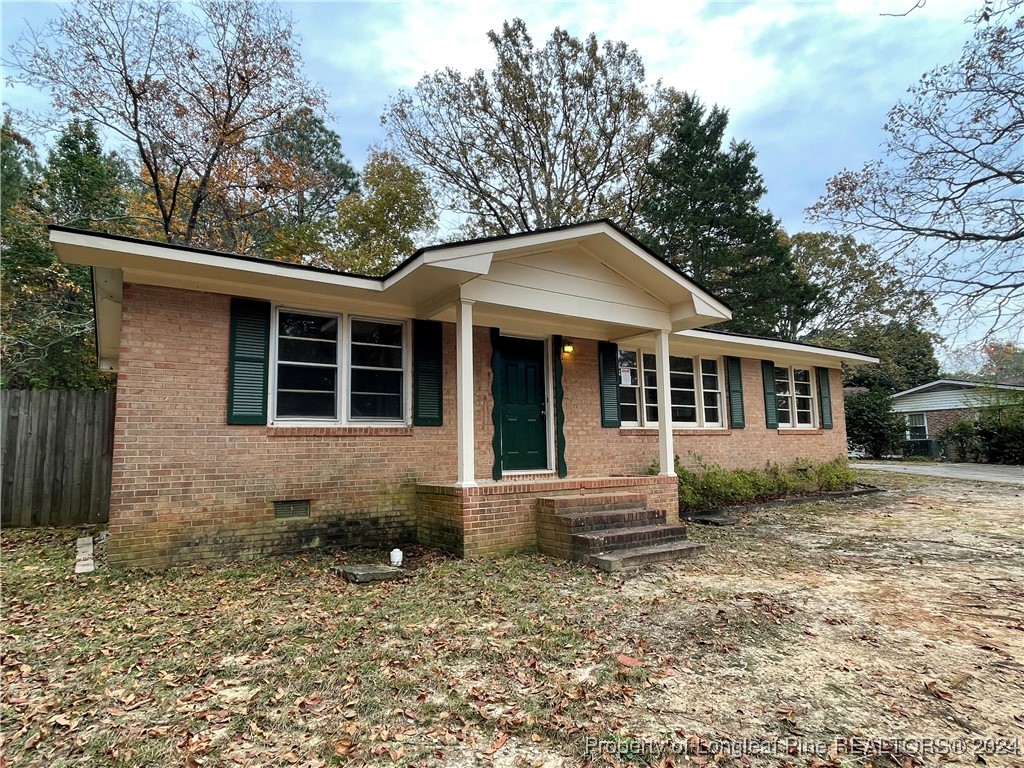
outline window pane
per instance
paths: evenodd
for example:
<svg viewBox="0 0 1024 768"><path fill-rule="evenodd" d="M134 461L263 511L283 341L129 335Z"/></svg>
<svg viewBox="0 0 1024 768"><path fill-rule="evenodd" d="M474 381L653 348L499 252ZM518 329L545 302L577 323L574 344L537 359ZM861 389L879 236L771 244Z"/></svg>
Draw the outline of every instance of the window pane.
<svg viewBox="0 0 1024 768"><path fill-rule="evenodd" d="M306 393L279 391L277 395L277 401L276 416L284 418L337 418L335 393Z"/></svg>
<svg viewBox="0 0 1024 768"><path fill-rule="evenodd" d="M674 389L694 389L694 376L691 374L682 373L678 374L671 374L670 379L670 386Z"/></svg>
<svg viewBox="0 0 1024 768"><path fill-rule="evenodd" d="M303 362L325 364L337 364L337 343L332 341L299 340L282 336L279 340L278 352L279 360L293 362Z"/></svg>
<svg viewBox="0 0 1024 768"><path fill-rule="evenodd" d="M337 337L338 318L321 316L309 315L287 312L279 312L279 336L336 341Z"/></svg>
<svg viewBox="0 0 1024 768"><path fill-rule="evenodd" d="M802 425L811 425L811 415L810 411L804 411L798 410L797 415L798 423Z"/></svg>
<svg viewBox="0 0 1024 768"><path fill-rule="evenodd" d="M363 394L353 393L351 397L351 418L356 419L402 419L402 398L398 395L372 394Z"/></svg>
<svg viewBox="0 0 1024 768"><path fill-rule="evenodd" d="M691 358L679 357L670 357L670 372L677 373L693 373L693 361Z"/></svg>
<svg viewBox="0 0 1024 768"><path fill-rule="evenodd" d="M647 423L651 425L657 424L659 417L658 409L656 405L652 406L648 405L645 410Z"/></svg>
<svg viewBox="0 0 1024 768"><path fill-rule="evenodd" d="M719 408L705 408L705 423L717 425L719 422Z"/></svg>
<svg viewBox="0 0 1024 768"><path fill-rule="evenodd" d="M379 393L401 395L402 391L403 375L401 371L386 371L353 369L351 376L351 388L354 393L365 393L372 394Z"/></svg>
<svg viewBox="0 0 1024 768"><path fill-rule="evenodd" d="M804 382L799 382L799 381L795 383L795 394L799 396L809 397L811 393L811 384Z"/></svg>
<svg viewBox="0 0 1024 768"><path fill-rule="evenodd" d="M338 365L338 342L339 318L282 311L278 313L278 327L275 405L275 418L337 419Z"/></svg>
<svg viewBox="0 0 1024 768"><path fill-rule="evenodd" d="M645 371L656 371L656 356L649 354L643 354L643 367Z"/></svg>
<svg viewBox="0 0 1024 768"><path fill-rule="evenodd" d="M402 347L402 324L362 320L352 320L351 326L353 343Z"/></svg>
<svg viewBox="0 0 1024 768"><path fill-rule="evenodd" d="M692 390L674 390L672 393L672 402L674 406L696 406L696 393Z"/></svg>
<svg viewBox="0 0 1024 768"><path fill-rule="evenodd" d="M794 373L793 377L795 382L810 382L810 371L807 369L794 369Z"/></svg>
<svg viewBox="0 0 1024 768"><path fill-rule="evenodd" d="M277 386L279 391L286 390L292 390L326 392L334 393L337 374L337 368L312 367L281 364L278 368L278 375Z"/></svg>
<svg viewBox="0 0 1024 768"><path fill-rule="evenodd" d="M696 423L697 419L697 410L695 407L681 406L673 406L672 411L672 418L674 422L683 423Z"/></svg>
<svg viewBox="0 0 1024 768"><path fill-rule="evenodd" d="M639 423L640 414L639 372L637 368L637 352L621 350L618 352L620 411L620 421L628 423Z"/></svg>
<svg viewBox="0 0 1024 768"><path fill-rule="evenodd" d="M360 366L395 369L400 370L402 366L402 348L371 346L359 344L354 344L351 348L351 364L356 367Z"/></svg>
<svg viewBox="0 0 1024 768"><path fill-rule="evenodd" d="M702 375L702 387L706 390L718 390L718 377L713 375Z"/></svg>

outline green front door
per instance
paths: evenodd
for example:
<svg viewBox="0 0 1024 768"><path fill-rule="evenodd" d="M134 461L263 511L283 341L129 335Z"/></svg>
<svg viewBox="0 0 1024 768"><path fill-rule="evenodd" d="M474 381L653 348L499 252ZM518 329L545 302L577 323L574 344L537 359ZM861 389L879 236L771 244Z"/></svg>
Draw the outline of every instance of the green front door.
<svg viewBox="0 0 1024 768"><path fill-rule="evenodd" d="M545 400L545 345L543 341L500 336L502 366L500 379L501 447L502 469L506 471L548 469Z"/></svg>

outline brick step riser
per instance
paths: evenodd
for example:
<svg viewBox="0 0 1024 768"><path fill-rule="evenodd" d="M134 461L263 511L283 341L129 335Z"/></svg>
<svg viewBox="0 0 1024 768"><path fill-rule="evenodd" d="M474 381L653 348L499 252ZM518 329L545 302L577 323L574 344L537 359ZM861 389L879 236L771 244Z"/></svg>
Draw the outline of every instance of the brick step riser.
<svg viewBox="0 0 1024 768"><path fill-rule="evenodd" d="M580 536L572 536L571 543L574 554L590 554L601 552L614 551L638 547L644 547L688 540L685 526L666 526L660 529L652 531L632 531L628 529L610 531L599 538Z"/></svg>
<svg viewBox="0 0 1024 768"><path fill-rule="evenodd" d="M555 516L554 523L571 534L587 533L604 530L613 530L666 523L667 516L664 510L641 509L634 509L603 512L588 512L580 517L572 517L560 514Z"/></svg>

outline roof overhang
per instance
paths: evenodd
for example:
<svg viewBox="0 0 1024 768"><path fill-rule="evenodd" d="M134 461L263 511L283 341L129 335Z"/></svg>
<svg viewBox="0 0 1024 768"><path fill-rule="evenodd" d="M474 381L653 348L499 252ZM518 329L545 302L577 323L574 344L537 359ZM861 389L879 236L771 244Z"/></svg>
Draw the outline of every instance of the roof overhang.
<svg viewBox="0 0 1024 768"><path fill-rule="evenodd" d="M656 330L681 331L731 319L729 307L609 222L601 221L545 231L424 248L385 277L366 277L311 267L60 227L50 227L50 239L61 261L93 266L99 355L105 369L116 369L123 283L136 283L268 300L297 307L369 313L376 316L453 319L456 301L474 301L474 324L496 326L507 332L577 334L600 339Z"/></svg>
<svg viewBox="0 0 1024 768"><path fill-rule="evenodd" d="M739 357L773 360L791 365L804 365L826 367L854 366L879 363L879 358L833 348L719 331L697 330L674 332L670 338L670 353L685 356L704 354L718 356L724 354ZM653 337L648 334L616 339L619 344L632 344L641 347L653 345Z"/></svg>

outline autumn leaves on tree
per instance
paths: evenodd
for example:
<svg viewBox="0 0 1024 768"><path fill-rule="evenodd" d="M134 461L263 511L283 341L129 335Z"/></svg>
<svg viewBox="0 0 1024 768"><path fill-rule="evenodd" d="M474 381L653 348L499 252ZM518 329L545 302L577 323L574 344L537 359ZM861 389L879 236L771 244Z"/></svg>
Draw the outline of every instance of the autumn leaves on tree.
<svg viewBox="0 0 1024 768"><path fill-rule="evenodd" d="M53 108L46 124L66 127L44 165L8 118L4 126L4 299L11 317L26 285L43 285L63 270L47 253L43 225L54 222L369 274L384 274L433 235L443 210L446 228L460 236L508 234L602 218L613 219L732 305L735 315L727 330L852 346L882 327L912 336L935 320L932 299L946 291L946 311L979 307L994 315L996 331L1020 310L1021 122L1022 0L1006 0L977 20L961 61L930 73L890 115L887 159L835 176L814 215L850 229L845 234L787 233L763 204L766 189L750 142L727 139L728 111L647 79L640 54L625 43L575 37L559 27L537 44L520 18L488 33L495 65L466 75L449 68L424 76L414 88L392 97L381 119L389 144L371 150L361 175L350 165L325 111L325 92L306 78L292 20L279 5L248 0L202 0L188 5L166 0L81 0L12 45L5 63L16 79L49 92ZM4 353L20 344L4 319ZM67 274L81 297L89 288Z"/></svg>

